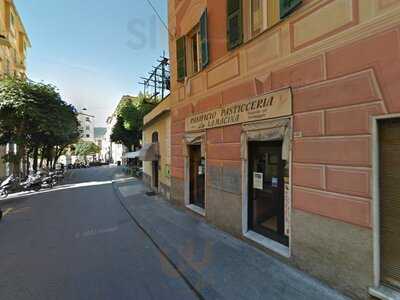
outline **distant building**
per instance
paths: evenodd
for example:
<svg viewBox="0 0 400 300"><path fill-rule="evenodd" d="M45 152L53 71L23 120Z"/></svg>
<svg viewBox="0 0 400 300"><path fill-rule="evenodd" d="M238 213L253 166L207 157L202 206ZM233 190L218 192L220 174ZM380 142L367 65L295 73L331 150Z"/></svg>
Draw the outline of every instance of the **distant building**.
<svg viewBox="0 0 400 300"><path fill-rule="evenodd" d="M98 145L100 149L103 149L103 144L105 135L107 131L107 128L105 127L95 127L94 130L94 142ZM101 151L98 155L97 159L100 160L104 160L104 156L103 158L102 153Z"/></svg>
<svg viewBox="0 0 400 300"><path fill-rule="evenodd" d="M103 139L107 131L107 128L105 127L95 127L94 130L94 136L95 142L101 149L102 147Z"/></svg>
<svg viewBox="0 0 400 300"><path fill-rule="evenodd" d="M81 139L85 141L90 141L95 142L94 123L95 116L87 114L79 111L78 116L78 120L80 124L81 134Z"/></svg>
<svg viewBox="0 0 400 300"><path fill-rule="evenodd" d="M25 61L27 48L31 46L28 36L16 7L12 0L8 0L6 1L0 1L0 74L0 78L6 75L20 77L22 78L26 76L26 66ZM6 164L0 158L0 178L9 175L9 170ZM0 157L6 154L9 147L0 146Z"/></svg>
<svg viewBox="0 0 400 300"><path fill-rule="evenodd" d="M113 128L117 122L117 115L118 109L124 102L129 101L134 101L138 98L128 95L122 97L115 110L107 119L106 124L107 122L106 132L103 138L101 155L104 160L113 163L117 163L118 161L122 162L123 155L130 150L123 145L111 142L111 137Z"/></svg>

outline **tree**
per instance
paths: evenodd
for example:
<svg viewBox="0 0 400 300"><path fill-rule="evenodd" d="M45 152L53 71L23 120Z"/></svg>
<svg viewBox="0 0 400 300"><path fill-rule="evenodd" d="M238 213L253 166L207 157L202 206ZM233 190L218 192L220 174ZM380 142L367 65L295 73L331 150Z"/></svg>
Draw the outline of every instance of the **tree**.
<svg viewBox="0 0 400 300"><path fill-rule="evenodd" d="M130 130L125 127L125 123L124 119L120 116L117 117L117 122L114 126L112 130L111 139L111 141L118 144L122 144L129 149L137 142L137 138L134 131Z"/></svg>
<svg viewBox="0 0 400 300"><path fill-rule="evenodd" d="M0 85L0 144L13 143L17 145L17 152L11 152L4 158L13 163L13 172L17 174L20 172L19 165L22 159L25 159L26 147L31 141L31 131L38 127L39 122L44 116L41 111L39 101L31 94L32 86L31 82L25 80L13 78L5 78Z"/></svg>
<svg viewBox="0 0 400 300"><path fill-rule="evenodd" d="M37 83L26 79L10 78L6 78L0 82L0 145L4 145L9 143L13 143L17 145L17 153L12 152L3 158L13 163L13 173L18 175L20 171L20 162L25 160L28 170L29 166L29 156L33 157L33 167L36 171L39 152L41 151L43 157L45 156L49 165L55 164L61 152L67 145L76 141L79 136L79 125L76 114L75 108L62 100L60 95L54 86L42 83Z"/></svg>
<svg viewBox="0 0 400 300"><path fill-rule="evenodd" d="M74 145L74 149L75 155L79 156L80 157L84 157L85 163L87 159L87 156L91 156L100 153L101 150L99 146L92 142L86 141L81 141Z"/></svg>
<svg viewBox="0 0 400 300"><path fill-rule="evenodd" d="M136 97L128 98L124 101L121 102L117 108L117 122L114 127L112 133L111 137L111 141L117 143L122 144L129 149L131 149L133 145L136 148L140 146L140 142L142 138L143 124L143 117L147 114L159 103L159 99L156 99L151 102L148 101L146 95L141 93Z"/></svg>

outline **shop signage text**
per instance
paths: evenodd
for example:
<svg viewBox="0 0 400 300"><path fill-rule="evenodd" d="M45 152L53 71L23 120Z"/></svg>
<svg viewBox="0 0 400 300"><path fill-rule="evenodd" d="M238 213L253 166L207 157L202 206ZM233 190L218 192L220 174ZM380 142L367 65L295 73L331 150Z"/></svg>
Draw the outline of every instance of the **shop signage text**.
<svg viewBox="0 0 400 300"><path fill-rule="evenodd" d="M270 93L251 99L232 104L225 107L187 117L185 123L186 131L192 131L225 126L259 120L288 116L292 114L292 97L290 88L276 92Z"/></svg>

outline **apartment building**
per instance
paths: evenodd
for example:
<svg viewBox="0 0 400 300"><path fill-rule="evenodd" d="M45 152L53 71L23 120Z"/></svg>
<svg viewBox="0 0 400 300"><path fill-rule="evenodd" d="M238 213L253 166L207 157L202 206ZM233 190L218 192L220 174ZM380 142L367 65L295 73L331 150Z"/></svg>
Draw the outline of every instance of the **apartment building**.
<svg viewBox="0 0 400 300"><path fill-rule="evenodd" d="M85 141L95 142L95 133L94 124L95 116L89 114L85 112L78 112L77 117L80 125L81 135L81 139Z"/></svg>
<svg viewBox="0 0 400 300"><path fill-rule="evenodd" d="M111 141L111 137L113 129L117 122L118 117L117 116L119 108L126 102L134 102L138 98L133 96L127 95L122 96L113 113L107 118L106 123L106 130L105 134L103 138L101 155L105 161L113 163L122 162L124 154L128 152L131 149L127 149L124 145L115 143Z"/></svg>
<svg viewBox="0 0 400 300"><path fill-rule="evenodd" d="M12 0L0 0L0 78L4 76L9 76L26 77L26 51L31 45L28 36L16 7ZM8 168L1 158L0 161L0 178L8 175ZM0 146L0 158L6 153L6 147Z"/></svg>
<svg viewBox="0 0 400 300"><path fill-rule="evenodd" d="M202 216L210 223L309 273L353 298L366 299L371 295L380 298L399 296L400 287L400 163L399 159L400 137L400 0L169 0L169 20L171 68L171 201Z"/></svg>

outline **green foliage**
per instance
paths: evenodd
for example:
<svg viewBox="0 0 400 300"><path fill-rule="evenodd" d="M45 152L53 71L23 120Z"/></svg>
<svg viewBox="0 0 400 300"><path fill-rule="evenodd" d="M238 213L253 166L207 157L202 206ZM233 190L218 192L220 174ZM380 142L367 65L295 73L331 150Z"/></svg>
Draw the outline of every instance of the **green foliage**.
<svg viewBox="0 0 400 300"><path fill-rule="evenodd" d="M75 155L82 157L98 154L101 150L99 146L92 142L86 141L81 141L74 145L74 149Z"/></svg>
<svg viewBox="0 0 400 300"><path fill-rule="evenodd" d="M38 149L41 148L43 153L56 153L54 158L58 158L63 150L70 144L78 140L79 136L79 125L76 114L75 108L62 100L60 95L56 88L52 85L41 83L37 83L29 80L14 78L5 78L0 83L0 145L4 145L8 143L14 143L18 145L19 151L13 159L18 162L24 157L25 153L38 153Z"/></svg>
<svg viewBox="0 0 400 300"><path fill-rule="evenodd" d="M158 99L151 102L148 101L146 96L142 93L137 97L128 97L122 100L117 109L117 122L114 127L111 136L111 140L116 143L122 144L130 149L133 146L137 147L140 145L140 141L142 137L143 125L143 120L144 116L150 112L158 103Z"/></svg>

